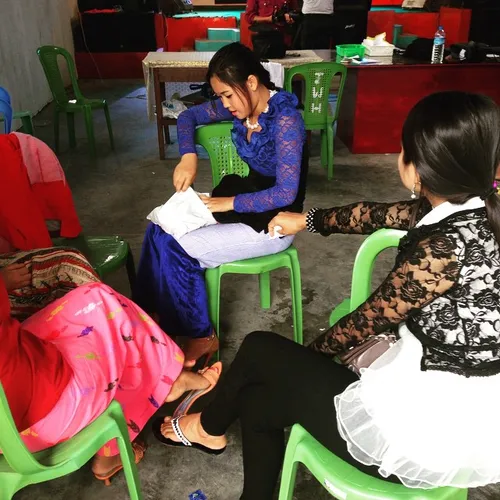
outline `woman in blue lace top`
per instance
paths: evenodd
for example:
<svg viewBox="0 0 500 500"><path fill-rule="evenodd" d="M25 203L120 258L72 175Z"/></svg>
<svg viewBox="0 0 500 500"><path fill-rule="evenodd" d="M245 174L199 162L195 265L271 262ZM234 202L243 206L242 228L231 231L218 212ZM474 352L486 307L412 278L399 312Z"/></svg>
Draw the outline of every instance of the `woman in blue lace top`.
<svg viewBox="0 0 500 500"><path fill-rule="evenodd" d="M209 64L207 80L218 97L216 101L192 107L178 117L178 134L181 159L174 172L173 180L176 191L184 191L194 182L197 171L197 157L194 138L196 127L216 122L233 120L232 139L240 156L250 167L249 176L244 178L234 175L226 175L210 196L201 198L219 223L198 229L176 239L154 224L148 226L144 240L136 287L133 292L134 300L143 308L158 317L161 327L171 335L179 337L189 367L199 358L218 350L218 342L209 318L203 270L233 261L277 253L287 248L294 237L270 238L267 227L274 216L281 211L301 212L305 195L305 184L307 173L307 158L305 129L295 96L275 88L268 73L251 50L237 42L218 50Z"/></svg>

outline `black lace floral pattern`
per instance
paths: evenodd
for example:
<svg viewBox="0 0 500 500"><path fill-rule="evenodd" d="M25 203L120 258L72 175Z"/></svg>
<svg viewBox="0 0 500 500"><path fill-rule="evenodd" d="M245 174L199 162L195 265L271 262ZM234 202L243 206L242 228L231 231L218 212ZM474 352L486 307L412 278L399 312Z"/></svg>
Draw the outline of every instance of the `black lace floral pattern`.
<svg viewBox="0 0 500 500"><path fill-rule="evenodd" d="M369 234L381 228L388 228L408 230L413 219L419 220L432 209L427 199L423 198L419 200L405 201L393 203L360 202L341 207L335 207L328 209L320 209L315 212L313 222L314 230L325 236L335 233L364 234Z"/></svg>
<svg viewBox="0 0 500 500"><path fill-rule="evenodd" d="M423 345L422 370L448 371L466 376L485 376L500 373L500 251L483 208L455 213L438 223L413 229L401 240L394 268L369 299L311 343L311 348L328 356L335 356L372 335L394 329L403 321ZM323 234L338 232L371 232L382 227L407 229L412 210L418 206L413 202L395 204L350 204L351 215L346 208L325 210L318 220ZM425 205L420 205L417 221L425 212ZM374 208L375 217L371 219L370 214Z"/></svg>

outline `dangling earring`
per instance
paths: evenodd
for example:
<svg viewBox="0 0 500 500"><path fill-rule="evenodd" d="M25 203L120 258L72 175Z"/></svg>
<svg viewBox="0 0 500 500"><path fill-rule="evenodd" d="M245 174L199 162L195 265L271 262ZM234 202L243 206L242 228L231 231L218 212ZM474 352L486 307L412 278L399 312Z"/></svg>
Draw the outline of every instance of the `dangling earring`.
<svg viewBox="0 0 500 500"><path fill-rule="evenodd" d="M415 199L417 198L416 191L415 192L416 188L416 184L415 182L411 191L411 199Z"/></svg>

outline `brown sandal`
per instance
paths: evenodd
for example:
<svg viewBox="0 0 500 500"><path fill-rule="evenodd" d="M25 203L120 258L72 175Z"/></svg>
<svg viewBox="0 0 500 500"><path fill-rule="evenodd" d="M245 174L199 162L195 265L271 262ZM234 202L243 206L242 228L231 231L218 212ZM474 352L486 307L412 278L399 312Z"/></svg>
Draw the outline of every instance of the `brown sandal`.
<svg viewBox="0 0 500 500"><path fill-rule="evenodd" d="M123 469L123 465L121 464L115 467L106 473L104 474L94 474L95 478L101 481L103 481L105 486L111 486L111 478L116 475L119 471ZM135 463L138 464L144 457L146 449L146 446L142 443L137 442L133 442L132 446L135 458Z"/></svg>
<svg viewBox="0 0 500 500"><path fill-rule="evenodd" d="M219 350L219 341L215 332L213 332L209 337L197 338L192 338L184 337L178 338L180 346L184 353L185 357L185 366L190 367L194 366L198 360L204 356L206 356L204 367L207 367L211 357ZM194 360L194 364L186 364Z"/></svg>

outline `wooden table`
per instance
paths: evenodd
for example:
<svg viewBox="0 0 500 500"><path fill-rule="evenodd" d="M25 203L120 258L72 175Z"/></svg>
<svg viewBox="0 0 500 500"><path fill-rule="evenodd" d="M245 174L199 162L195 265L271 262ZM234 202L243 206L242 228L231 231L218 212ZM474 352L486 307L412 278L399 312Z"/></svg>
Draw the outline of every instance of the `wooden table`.
<svg viewBox="0 0 500 500"><path fill-rule="evenodd" d="M153 119L152 104L155 106L159 154L161 160L165 159L165 142L170 143L170 136L168 126L177 124L177 120L163 117L162 111L162 103L165 99L165 84L175 82L197 82L204 81L210 59L213 57L214 52L168 52L158 53L152 52L142 61L148 96L148 110L150 119ZM282 64L286 69L301 64L322 61L322 58L312 51L290 51L285 59L270 61Z"/></svg>

